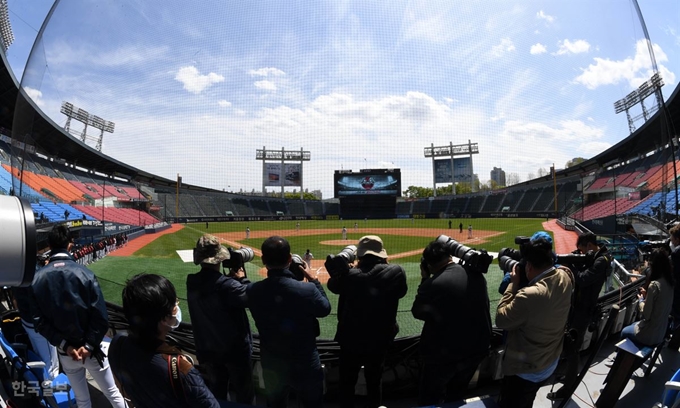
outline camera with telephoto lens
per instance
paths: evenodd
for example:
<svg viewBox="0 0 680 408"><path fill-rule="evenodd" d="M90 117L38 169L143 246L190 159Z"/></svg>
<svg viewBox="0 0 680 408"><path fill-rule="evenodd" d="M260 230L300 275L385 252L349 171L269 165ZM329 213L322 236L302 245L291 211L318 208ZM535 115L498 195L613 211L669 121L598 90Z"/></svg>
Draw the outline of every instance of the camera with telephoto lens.
<svg viewBox="0 0 680 408"><path fill-rule="evenodd" d="M531 241L530 237L522 236L516 236L514 241L519 247L519 249L507 248L503 248L499 251L498 258L498 263L500 268L503 273L508 273L512 271L515 266L517 266L516 270L520 277L520 288L525 286L529 283L526 273L526 262L524 259L524 251L526 247Z"/></svg>
<svg viewBox="0 0 680 408"><path fill-rule="evenodd" d="M291 263L289 269L293 274L296 280L300 281L304 281L304 276L303 272L306 262L297 254L291 254Z"/></svg>
<svg viewBox="0 0 680 408"><path fill-rule="evenodd" d="M349 245L345 247L336 255L330 255L329 254L328 259L334 259L335 257L339 257L343 259L348 263L352 263L355 261L357 248L355 245Z"/></svg>
<svg viewBox="0 0 680 408"><path fill-rule="evenodd" d="M328 255L324 264L327 271L331 277L339 276L349 271L350 267L349 265L355 261L357 248L355 245L348 245L341 250L337 255Z"/></svg>
<svg viewBox="0 0 680 408"><path fill-rule="evenodd" d="M31 285L36 268L37 240L37 232L35 224L35 216L29 202L25 199L14 196L0 196L0 225L2 225L2 234L0 234L0 286L26 286Z"/></svg>
<svg viewBox="0 0 680 408"><path fill-rule="evenodd" d="M244 267L245 263L252 261L254 258L254 253L252 249L247 247L243 247L237 250L228 247L228 250L230 255L230 259L224 260L222 263L223 267L227 268L231 270L237 270L240 268Z"/></svg>
<svg viewBox="0 0 680 408"><path fill-rule="evenodd" d="M576 250L569 254L560 254L556 255L556 263L562 265L566 266L573 270L580 270L585 269L593 265L596 258L594 250L589 251L584 254L577 250Z"/></svg>
<svg viewBox="0 0 680 408"><path fill-rule="evenodd" d="M476 250L463 245L451 238L445 235L441 235L436 238L436 242L442 242L447 249L449 254L459 259L463 263L481 273L487 273L489 266L493 260L493 256L488 254L486 250Z"/></svg>

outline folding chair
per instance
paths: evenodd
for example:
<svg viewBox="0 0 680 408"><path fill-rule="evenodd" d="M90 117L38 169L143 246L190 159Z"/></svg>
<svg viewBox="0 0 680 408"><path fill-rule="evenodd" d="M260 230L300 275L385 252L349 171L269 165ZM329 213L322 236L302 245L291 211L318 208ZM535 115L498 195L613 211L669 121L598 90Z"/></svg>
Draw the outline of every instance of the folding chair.
<svg viewBox="0 0 680 408"><path fill-rule="evenodd" d="M6 390L10 395L10 399L17 401L17 405L30 406L38 406L54 408L76 408L75 395L65 374L61 373L53 381L45 380L47 374L44 362L23 344L9 343L0 330L0 347L5 355L5 362L9 368L11 384L11 388Z"/></svg>

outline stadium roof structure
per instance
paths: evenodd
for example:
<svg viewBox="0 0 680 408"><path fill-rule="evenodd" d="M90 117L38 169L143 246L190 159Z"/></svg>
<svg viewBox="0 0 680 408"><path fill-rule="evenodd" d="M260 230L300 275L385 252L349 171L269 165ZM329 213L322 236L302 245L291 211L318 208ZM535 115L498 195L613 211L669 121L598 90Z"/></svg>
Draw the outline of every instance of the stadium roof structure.
<svg viewBox="0 0 680 408"><path fill-rule="evenodd" d="M176 182L153 174L123 163L100 152L71 135L49 118L45 116L42 112L20 87L9 65L4 52L0 52L1 63L0 70L0 126L9 129L13 129L17 103L21 101L22 110L29 110L21 114L31 119L30 128L36 151L48 157L60 158L71 164L101 173L124 178L134 182L148 183L159 186L173 186ZM646 153L664 146L668 141L669 133L680 127L680 84L674 91L663 107L638 129L615 145L594 157L579 164L557 172L557 177L566 177L579 175L597 170L638 157L640 153ZM184 185L192 189L214 191L206 187Z"/></svg>
<svg viewBox="0 0 680 408"><path fill-rule="evenodd" d="M0 58L3 62L0 66L0 127L7 129L13 129L16 116L16 108L18 101L21 101L22 109L28 109L21 114L31 120L31 135L33 140L27 142L35 145L37 152L46 156L62 159L71 164L105 174L127 179L131 181L161 185L174 185L176 181L157 176L121 162L96 150L68 133L61 127L42 113L42 112L20 87L18 82L11 69L4 53L0 51ZM186 187L199 187L184 185Z"/></svg>
<svg viewBox="0 0 680 408"><path fill-rule="evenodd" d="M680 85L678 85L665 103L665 111L663 106L647 121L637 130L613 146L592 158L572 167L559 171L557 176L569 176L591 172L600 169L632 159L639 157L640 153L646 153L662 147L668 142L669 133L675 139L678 135L676 129L680 129Z"/></svg>

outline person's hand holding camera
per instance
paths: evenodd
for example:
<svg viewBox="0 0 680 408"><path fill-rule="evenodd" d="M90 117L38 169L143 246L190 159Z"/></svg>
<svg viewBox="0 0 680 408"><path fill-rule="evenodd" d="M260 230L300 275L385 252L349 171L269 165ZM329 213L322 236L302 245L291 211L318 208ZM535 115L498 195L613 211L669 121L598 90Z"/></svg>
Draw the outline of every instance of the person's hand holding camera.
<svg viewBox="0 0 680 408"><path fill-rule="evenodd" d="M518 266L516 263L513 267L511 273L510 271L510 276L511 282L513 285L513 287L518 288L520 284L520 274L518 270Z"/></svg>
<svg viewBox="0 0 680 408"><path fill-rule="evenodd" d="M316 276L312 276L312 272L310 267L309 266L305 261L303 264L299 266L300 271L301 270L304 277L308 282L311 282L312 280L316 280Z"/></svg>
<svg viewBox="0 0 680 408"><path fill-rule="evenodd" d="M340 256L334 256L328 255L324 264L325 267L331 277L340 276L341 274L349 272L350 267L349 264L345 258Z"/></svg>
<svg viewBox="0 0 680 408"><path fill-rule="evenodd" d="M235 279L241 279L245 277L245 271L242 266L238 268L234 268L230 269L230 277L234 278Z"/></svg>

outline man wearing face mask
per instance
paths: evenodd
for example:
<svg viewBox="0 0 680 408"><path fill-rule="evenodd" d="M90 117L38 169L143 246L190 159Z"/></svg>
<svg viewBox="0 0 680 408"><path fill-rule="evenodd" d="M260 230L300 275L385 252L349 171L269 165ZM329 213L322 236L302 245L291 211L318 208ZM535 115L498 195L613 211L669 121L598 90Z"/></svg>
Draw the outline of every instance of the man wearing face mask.
<svg viewBox="0 0 680 408"><path fill-rule="evenodd" d="M174 286L167 278L153 274L141 274L135 276L128 281L122 293L124 314L129 324L129 335L116 335L112 341L109 352L112 370L123 391L136 407L149 407L182 408L186 407L217 408L219 404L187 357L176 347L170 346L166 341L167 333L179 326L181 319L181 311Z"/></svg>
<svg viewBox="0 0 680 408"><path fill-rule="evenodd" d="M101 349L100 345L108 329L108 316L104 298L95 276L90 270L74 261L69 251L71 244L70 230L64 225L57 225L48 233L48 241L51 251L49 263L36 272L32 286L31 307L36 331L46 338L51 344L57 347L62 368L69 380L79 408L90 408L91 404L86 375L86 369L99 386L101 390L115 408L125 408L126 404L115 383L106 357Z"/></svg>

